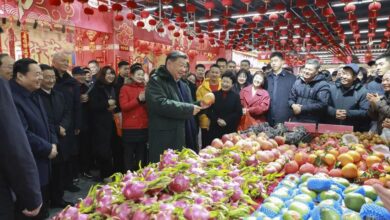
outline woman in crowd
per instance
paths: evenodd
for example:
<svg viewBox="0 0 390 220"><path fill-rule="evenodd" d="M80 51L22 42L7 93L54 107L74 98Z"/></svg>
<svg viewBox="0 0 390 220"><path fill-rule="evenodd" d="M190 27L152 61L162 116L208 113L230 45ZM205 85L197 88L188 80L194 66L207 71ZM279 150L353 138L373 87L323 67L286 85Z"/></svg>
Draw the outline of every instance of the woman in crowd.
<svg viewBox="0 0 390 220"><path fill-rule="evenodd" d="M370 105L368 113L371 118L378 121L377 126L378 133L381 134L384 127L385 128L390 128L390 71L383 75L382 82L382 86L385 92L386 93L382 96L378 95L379 94L369 93L367 96L367 100L369 101Z"/></svg>
<svg viewBox="0 0 390 220"><path fill-rule="evenodd" d="M142 166L146 165L147 146L148 134L148 117L145 99L145 73L140 64L133 64L130 69L130 74L127 83L121 89L119 98L122 111L122 126L123 132L122 139L122 143L124 147L124 160L125 170L129 170L134 171L138 170L140 161Z"/></svg>
<svg viewBox="0 0 390 220"><path fill-rule="evenodd" d="M187 76L187 80L185 81L188 86L189 86L193 100L196 100L196 89L197 91L196 82L196 78L195 74L189 73Z"/></svg>
<svg viewBox="0 0 390 220"><path fill-rule="evenodd" d="M96 160L100 170L100 178L106 182L109 181L109 177L112 173L113 168L112 159L112 143L116 133L116 129L113 115L117 106L114 86L116 77L114 69L109 66L106 66L101 69L97 75L97 81L89 96L90 111L91 117L91 131L93 138L93 146Z"/></svg>
<svg viewBox="0 0 390 220"><path fill-rule="evenodd" d="M248 70L240 69L237 74L237 80L234 84L233 89L234 93L235 91L238 95L239 94L241 90L249 85L250 85L250 80L252 77L249 71Z"/></svg>
<svg viewBox="0 0 390 220"><path fill-rule="evenodd" d="M221 90L214 92L215 98L215 102L207 111L207 115L210 120L210 136L211 140L215 138L220 138L224 134L228 134L237 131L238 124L242 115L242 107L240 103L240 98L238 94L232 91L235 80L234 72L233 74L231 71L227 71L222 75L221 86Z"/></svg>
<svg viewBox="0 0 390 220"><path fill-rule="evenodd" d="M359 70L357 77L360 81L361 84L365 85L367 83L368 79L368 74L367 69L366 69L362 67L360 67Z"/></svg>
<svg viewBox="0 0 390 220"><path fill-rule="evenodd" d="M267 91L263 89L264 80L264 76L260 73L256 73L253 78L253 84L242 89L240 93L241 104L243 107L243 115L248 114L255 119L257 123L266 122L266 114L269 108L270 100L269 95Z"/></svg>

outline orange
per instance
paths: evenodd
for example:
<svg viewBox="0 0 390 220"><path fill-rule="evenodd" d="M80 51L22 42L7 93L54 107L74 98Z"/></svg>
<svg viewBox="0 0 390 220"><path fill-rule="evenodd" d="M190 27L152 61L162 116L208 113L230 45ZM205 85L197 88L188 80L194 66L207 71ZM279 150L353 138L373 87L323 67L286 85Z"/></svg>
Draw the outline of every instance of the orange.
<svg viewBox="0 0 390 220"><path fill-rule="evenodd" d="M376 163L380 163L382 160L382 159L374 155L370 155L372 156L368 156L366 159L366 162L368 167L371 168L372 165Z"/></svg>
<svg viewBox="0 0 390 220"><path fill-rule="evenodd" d="M325 163L329 166L330 166L335 164L336 160L335 156L329 153L328 154L327 153L323 159Z"/></svg>
<svg viewBox="0 0 390 220"><path fill-rule="evenodd" d="M348 178L356 178L358 175L358 169L356 165L352 163L349 163L347 164L343 167L341 172L342 172L343 177Z"/></svg>
<svg viewBox="0 0 390 220"><path fill-rule="evenodd" d="M360 153L359 153L356 151L349 151L347 154L351 155L355 163L360 161L361 160L361 156Z"/></svg>
<svg viewBox="0 0 390 220"><path fill-rule="evenodd" d="M307 162L311 164L314 164L317 157L318 156L314 154L310 154L308 157L308 161Z"/></svg>
<svg viewBox="0 0 390 220"><path fill-rule="evenodd" d="M341 164L343 166L347 165L349 163L353 163L354 161L353 157L350 155L346 153L344 153L340 154L337 158L337 159Z"/></svg>
<svg viewBox="0 0 390 220"><path fill-rule="evenodd" d="M307 162L308 157L306 153L302 152L299 152L294 155L294 160L300 165L301 165Z"/></svg>
<svg viewBox="0 0 390 220"><path fill-rule="evenodd" d="M367 152L364 148L360 147L358 147L354 150L356 151L360 154L362 155L367 153Z"/></svg>
<svg viewBox="0 0 390 220"><path fill-rule="evenodd" d="M374 152L373 155L378 157L383 160L385 157L383 153L379 152Z"/></svg>
<svg viewBox="0 0 390 220"><path fill-rule="evenodd" d="M339 151L333 148L327 152L329 153L335 156L335 157L339 156L340 152L339 154Z"/></svg>

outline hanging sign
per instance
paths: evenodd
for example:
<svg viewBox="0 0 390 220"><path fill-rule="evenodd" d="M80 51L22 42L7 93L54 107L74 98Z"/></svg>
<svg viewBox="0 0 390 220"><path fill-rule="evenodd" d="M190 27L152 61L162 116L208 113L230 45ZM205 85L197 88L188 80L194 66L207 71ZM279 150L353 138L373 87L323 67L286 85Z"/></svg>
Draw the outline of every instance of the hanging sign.
<svg viewBox="0 0 390 220"><path fill-rule="evenodd" d="M119 51L124 51L128 52L129 50L129 46L120 44L119 47Z"/></svg>
<svg viewBox="0 0 390 220"><path fill-rule="evenodd" d="M9 54L14 60L15 58L15 34L12 28L9 28L8 32L9 40Z"/></svg>
<svg viewBox="0 0 390 220"><path fill-rule="evenodd" d="M118 64L121 60L121 57L120 56L116 56L115 63L115 70L117 74L118 72Z"/></svg>
<svg viewBox="0 0 390 220"><path fill-rule="evenodd" d="M22 58L30 58L30 54L29 41L29 35L27 31L22 31L21 34L21 44L22 54Z"/></svg>

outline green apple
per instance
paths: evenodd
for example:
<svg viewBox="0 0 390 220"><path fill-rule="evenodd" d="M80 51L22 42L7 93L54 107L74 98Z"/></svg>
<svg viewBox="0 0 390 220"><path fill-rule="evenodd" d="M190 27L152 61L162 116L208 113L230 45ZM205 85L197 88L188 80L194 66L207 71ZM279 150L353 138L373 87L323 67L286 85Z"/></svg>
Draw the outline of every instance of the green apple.
<svg viewBox="0 0 390 220"><path fill-rule="evenodd" d="M374 203L380 206L384 207L383 202L380 200L378 200Z"/></svg>
<svg viewBox="0 0 390 220"><path fill-rule="evenodd" d="M265 202L269 202L275 204L279 209L283 208L284 204L283 200L277 197L271 196L269 197L263 201Z"/></svg>
<svg viewBox="0 0 390 220"><path fill-rule="evenodd" d="M367 204L373 203L372 199L368 198L370 197L365 197L365 200Z"/></svg>
<svg viewBox="0 0 390 220"><path fill-rule="evenodd" d="M345 185L343 186L348 187L350 186L350 182L346 179L341 177L334 177L333 180L340 184Z"/></svg>
<svg viewBox="0 0 390 220"><path fill-rule="evenodd" d="M296 184L294 182L287 180L283 180L285 181L282 181L283 186L284 186L290 189L296 187Z"/></svg>
<svg viewBox="0 0 390 220"><path fill-rule="evenodd" d="M366 203L366 200L364 196L360 194L351 192L351 193L346 194L344 200L345 206L350 209L359 213L362 206L362 205Z"/></svg>
<svg viewBox="0 0 390 220"><path fill-rule="evenodd" d="M366 185L364 185L362 186L365 192L365 196L369 198L374 201L376 200L378 196L375 190L372 186Z"/></svg>
<svg viewBox="0 0 390 220"><path fill-rule="evenodd" d="M317 195L314 191L310 190L306 187L304 187L300 188L300 189L303 194L306 194L310 196L313 200L315 199Z"/></svg>
<svg viewBox="0 0 390 220"><path fill-rule="evenodd" d="M309 178L313 177L313 174L307 173L306 173L302 175L301 178L302 183L307 181Z"/></svg>
<svg viewBox="0 0 390 220"><path fill-rule="evenodd" d="M291 210L297 211L302 216L304 216L310 212L310 210L309 206L302 202L296 201L295 201L291 203L288 209Z"/></svg>
<svg viewBox="0 0 390 220"><path fill-rule="evenodd" d="M360 213L354 212L350 212L343 214L342 219L343 220L362 220L359 214Z"/></svg>
<svg viewBox="0 0 390 220"><path fill-rule="evenodd" d="M327 199L322 201L318 204L318 206L322 207L331 206L335 206L333 205L337 202L335 200L331 199Z"/></svg>
<svg viewBox="0 0 390 220"><path fill-rule="evenodd" d="M284 212L282 217L283 219L284 220L301 220L302 218L301 214L298 212L293 210L289 210L285 212Z"/></svg>
<svg viewBox="0 0 390 220"><path fill-rule="evenodd" d="M320 213L321 219L328 220L341 220L341 218L339 214L333 209L331 209L327 207L321 207Z"/></svg>
<svg viewBox="0 0 390 220"><path fill-rule="evenodd" d="M280 208L276 205L272 203L268 202L267 202L263 204L262 203L262 207L263 207L271 211L272 211L277 214L280 212Z"/></svg>
<svg viewBox="0 0 390 220"><path fill-rule="evenodd" d="M338 194L334 191L328 190L330 191L324 191L320 193L320 199L321 201L329 199L332 199L336 201L340 199L340 195Z"/></svg>
<svg viewBox="0 0 390 220"><path fill-rule="evenodd" d="M293 199L293 201L299 201L305 203L311 202L313 201L312 197L307 194L298 194L300 195L296 195Z"/></svg>
<svg viewBox="0 0 390 220"><path fill-rule="evenodd" d="M352 184L344 190L344 194L347 194L352 192L358 189L359 189L360 186L355 184Z"/></svg>
<svg viewBox="0 0 390 220"><path fill-rule="evenodd" d="M286 188L283 187L279 189L272 193L273 196L276 196L280 198L289 198L290 194L289 196L289 192L287 188Z"/></svg>

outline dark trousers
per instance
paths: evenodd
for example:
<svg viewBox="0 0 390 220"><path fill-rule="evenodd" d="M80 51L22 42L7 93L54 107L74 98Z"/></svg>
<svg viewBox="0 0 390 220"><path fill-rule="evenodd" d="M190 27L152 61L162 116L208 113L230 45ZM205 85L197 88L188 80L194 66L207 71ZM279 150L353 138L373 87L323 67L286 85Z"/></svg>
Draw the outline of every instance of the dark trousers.
<svg viewBox="0 0 390 220"><path fill-rule="evenodd" d="M139 166L141 162L141 167L145 166L147 163L147 131L146 129L142 131L142 130L135 131L129 130L124 129L123 131L122 142L124 150L123 158L125 170L137 171L140 167Z"/></svg>
<svg viewBox="0 0 390 220"><path fill-rule="evenodd" d="M118 136L116 132L116 129L114 129L114 133L115 132L113 135L111 144L113 161L113 172L124 172L124 163L123 156L124 152L122 144L122 140L121 137Z"/></svg>
<svg viewBox="0 0 390 220"><path fill-rule="evenodd" d="M14 219L14 208L15 208L13 200L10 189L5 185L2 185L0 188L0 219Z"/></svg>
<svg viewBox="0 0 390 220"><path fill-rule="evenodd" d="M42 206L38 215L34 217L28 217L24 215L23 214L22 212L24 208L16 201L15 215L15 219L18 220L43 220L47 218L48 218L49 206L49 194L50 188L49 190L49 185L45 185L47 186L41 186L41 190L42 196L43 201Z"/></svg>
<svg viewBox="0 0 390 220"><path fill-rule="evenodd" d="M56 163L52 163L52 169L50 185L50 199L51 203L60 203L63 199L65 183L65 174L66 176L65 169L65 163L63 162L60 162Z"/></svg>
<svg viewBox="0 0 390 220"><path fill-rule="evenodd" d="M74 155L72 156L70 156L68 160L64 162L64 168L65 178L64 176L65 187L73 185L73 179L78 177L78 156Z"/></svg>
<svg viewBox="0 0 390 220"><path fill-rule="evenodd" d="M210 133L209 130L205 129L202 128L201 131L202 144L202 148L204 148L208 146L209 144L210 146L211 141L212 141L210 137Z"/></svg>
<svg viewBox="0 0 390 220"><path fill-rule="evenodd" d="M81 131L79 137L79 152L80 158L79 156L80 161L79 166L81 174L82 173L86 172L87 173L89 172L92 166L91 163L92 165L93 158L91 152L92 152L92 148L90 132L88 131Z"/></svg>

